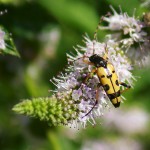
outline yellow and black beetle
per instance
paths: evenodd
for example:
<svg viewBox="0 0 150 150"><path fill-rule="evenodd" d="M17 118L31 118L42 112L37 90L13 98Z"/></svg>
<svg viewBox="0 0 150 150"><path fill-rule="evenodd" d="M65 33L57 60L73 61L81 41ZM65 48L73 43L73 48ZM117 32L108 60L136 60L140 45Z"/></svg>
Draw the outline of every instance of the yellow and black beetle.
<svg viewBox="0 0 150 150"><path fill-rule="evenodd" d="M117 74L116 74L114 66L109 62L108 63L108 58L106 53L103 57L102 57L96 54L93 54L93 55L89 57L89 61L84 59L83 60L86 64L95 66L95 67L89 74L86 78L84 82L85 84L89 78L94 74L97 74L98 79L99 77L99 82L96 91L96 99L95 103L92 108L86 115L88 115L98 103L98 99L99 95L98 90L99 87L103 87L103 88L111 102L114 106L115 108L120 106L120 102L121 100L120 95L128 89L131 87L125 83L121 82L119 82ZM120 85L126 87L126 89L122 90L120 89Z"/></svg>
<svg viewBox="0 0 150 150"><path fill-rule="evenodd" d="M87 116L93 109L98 103L99 94L98 89L99 87L103 87L103 88L111 102L114 106L116 108L120 106L121 99L120 95L131 87L125 83L121 82L120 83L114 67L113 64L108 61L108 52L107 47L106 45L105 52L105 53L103 57L99 56L98 54L94 54L95 50L94 49L94 41L93 43L93 55L89 57L85 56L81 57L83 58L83 62L89 65L95 66L95 67L89 74L84 81L85 84L89 78L94 74L97 74L98 79L99 77L99 82L97 86L96 93L96 99L95 103L91 109L85 116ZM120 85L126 87L126 89L122 90L121 91ZM98 27L94 35L94 39L96 39ZM88 58L90 60L88 60L84 58Z"/></svg>

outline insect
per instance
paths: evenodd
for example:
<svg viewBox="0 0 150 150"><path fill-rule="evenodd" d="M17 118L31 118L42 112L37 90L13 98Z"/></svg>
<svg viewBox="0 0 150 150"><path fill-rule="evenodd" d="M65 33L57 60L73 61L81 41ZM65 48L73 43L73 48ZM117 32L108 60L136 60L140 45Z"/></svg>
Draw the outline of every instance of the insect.
<svg viewBox="0 0 150 150"><path fill-rule="evenodd" d="M107 45L106 45L104 57L103 55L102 57L97 54L95 54L94 43L93 41L93 52L92 56L89 57L85 56L82 57L84 63L88 64L89 65L95 66L93 70L89 73L87 77L85 78L84 83L86 83L90 77L94 74L96 74L99 80L99 82L96 89L96 95L95 99L96 99L94 104L90 111L84 116L84 117L88 115L95 107L98 103L99 94L98 90L101 86L103 88L106 94L110 100L111 102L114 106L116 108L120 106L121 98L121 94L126 91L130 88L131 88L130 85L125 84L127 83L121 82L119 80L117 74L115 71L115 69L112 63L109 62L108 57L108 52ZM95 33L94 34L94 39L96 39L97 35L97 33L99 25L98 26ZM126 88L123 90L121 90L120 86L124 86ZM100 24L103 19L102 17L99 23ZM87 58L89 59L84 59Z"/></svg>

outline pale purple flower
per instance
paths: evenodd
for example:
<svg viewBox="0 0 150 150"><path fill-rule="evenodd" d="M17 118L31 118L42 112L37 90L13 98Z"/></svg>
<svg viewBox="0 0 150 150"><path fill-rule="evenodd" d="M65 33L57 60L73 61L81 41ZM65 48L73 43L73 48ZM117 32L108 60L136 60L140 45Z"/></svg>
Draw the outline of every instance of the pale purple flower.
<svg viewBox="0 0 150 150"><path fill-rule="evenodd" d="M77 100L79 100L82 95L82 91L80 87L78 90L73 90L72 95L72 99Z"/></svg>
<svg viewBox="0 0 150 150"><path fill-rule="evenodd" d="M83 145L81 149L82 150L113 150L111 149L116 150L141 150L143 149L141 143L139 143L139 141L131 139L131 138L124 137L114 138L114 135L113 138L107 138L103 140L100 140L96 139L92 141L86 141Z"/></svg>
<svg viewBox="0 0 150 150"><path fill-rule="evenodd" d="M106 113L104 119L104 123L107 128L117 128L115 129L123 133L128 135L132 134L144 134L146 133L148 129L149 119L149 114L145 112L145 111L140 108L138 108L134 107L134 108L126 110L116 110L116 109L111 111L111 112Z"/></svg>
<svg viewBox="0 0 150 150"><path fill-rule="evenodd" d="M136 18L134 14L133 15L131 18L126 12L123 13L120 9L120 13L117 13L111 5L112 12L113 10L113 15L108 17L104 17L104 21L108 22L108 26L102 27L99 28L104 29L105 29L113 31L116 31L116 33L112 33L110 37L110 38L115 40L115 42L119 44L121 49L125 51L125 52L131 60L134 66L135 65L142 65L146 66L146 64L143 64L143 59L145 59L145 56L150 55L149 48L150 50L150 38L148 34L145 29L147 28L147 26L145 22L141 20Z"/></svg>
<svg viewBox="0 0 150 150"><path fill-rule="evenodd" d="M101 29L108 29L114 31L123 31L121 32L125 35L129 35L130 39L136 42L143 42L145 37L146 37L147 33L142 30L144 27L143 23L140 20L136 19L134 15L132 17L128 16L128 14L126 12L124 13L121 12L119 15L111 5L112 12L113 10L113 15L109 17L104 17L104 20L108 22L108 26L104 27L101 27Z"/></svg>

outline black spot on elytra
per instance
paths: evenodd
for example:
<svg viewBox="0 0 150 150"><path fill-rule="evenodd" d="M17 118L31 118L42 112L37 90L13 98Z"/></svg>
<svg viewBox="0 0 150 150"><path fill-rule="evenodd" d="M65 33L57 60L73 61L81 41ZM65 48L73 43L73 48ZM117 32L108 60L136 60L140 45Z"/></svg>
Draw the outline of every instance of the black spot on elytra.
<svg viewBox="0 0 150 150"><path fill-rule="evenodd" d="M102 75L101 78L105 78L105 75Z"/></svg>
<svg viewBox="0 0 150 150"><path fill-rule="evenodd" d="M116 81L116 85L119 86L119 83L117 79Z"/></svg>
<svg viewBox="0 0 150 150"><path fill-rule="evenodd" d="M107 94L110 100L114 99L120 96L120 89L118 92L110 94Z"/></svg>
<svg viewBox="0 0 150 150"><path fill-rule="evenodd" d="M106 84L104 85L103 86L104 90L107 91L111 88L108 86L110 85Z"/></svg>

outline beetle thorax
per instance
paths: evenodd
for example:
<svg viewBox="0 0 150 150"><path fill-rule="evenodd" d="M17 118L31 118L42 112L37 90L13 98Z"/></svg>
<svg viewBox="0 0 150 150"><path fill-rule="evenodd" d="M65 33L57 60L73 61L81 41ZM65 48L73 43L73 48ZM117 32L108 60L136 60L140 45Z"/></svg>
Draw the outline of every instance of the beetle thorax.
<svg viewBox="0 0 150 150"><path fill-rule="evenodd" d="M100 55L95 54L90 57L89 58L90 62L92 62L95 66L96 67L102 67L106 68L107 66L107 62L104 58L99 56Z"/></svg>

